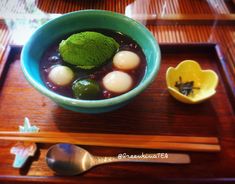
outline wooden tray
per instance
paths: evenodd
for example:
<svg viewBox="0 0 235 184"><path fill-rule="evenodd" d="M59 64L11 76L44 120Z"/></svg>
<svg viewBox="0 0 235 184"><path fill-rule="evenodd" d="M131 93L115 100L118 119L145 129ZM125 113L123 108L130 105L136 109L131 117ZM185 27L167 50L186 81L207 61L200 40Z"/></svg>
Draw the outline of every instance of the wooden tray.
<svg viewBox="0 0 235 184"><path fill-rule="evenodd" d="M234 83L228 68L217 44L161 44L162 60L161 69L154 83L143 93L125 107L119 110L112 112L103 114L93 115L82 114L66 110L59 107L53 102L42 95L27 83L20 68L20 57L21 47L17 46L10 46L7 51L2 63L4 66L0 71L0 131L7 130L13 131L18 129L18 126L23 123L24 117L28 117L34 125L36 125L43 131L84 132L137 134L170 135L211 136L217 136L220 140L222 151L218 153L190 153L192 160L192 164L188 165L136 164L122 163L99 166L80 176L70 177L62 177L54 176L52 172L48 169L44 160L47 148L51 145L47 144L39 144L40 149L35 158L32 158L23 169L19 170L11 168L14 156L9 154L9 149L15 142L6 142L0 141L0 182L33 182L68 182L85 181L101 183L108 179L108 181L124 181L135 180L139 182L148 179L153 180L170 181L175 180L182 183L182 178L187 179L187 183L195 181L201 181L203 178L209 181L220 181L221 178L228 178L235 182L235 172L234 168L235 162L235 150L234 91ZM201 65L203 69L212 69L219 75L219 82L216 95L212 98L205 102L197 105L188 105L180 103L170 96L166 88L165 73L169 66L175 66L184 59L192 59L198 61ZM118 155L119 153L136 154L140 154L150 152L160 152L157 150L152 150L83 146L92 153L98 155ZM167 152L162 149L161 152Z"/></svg>

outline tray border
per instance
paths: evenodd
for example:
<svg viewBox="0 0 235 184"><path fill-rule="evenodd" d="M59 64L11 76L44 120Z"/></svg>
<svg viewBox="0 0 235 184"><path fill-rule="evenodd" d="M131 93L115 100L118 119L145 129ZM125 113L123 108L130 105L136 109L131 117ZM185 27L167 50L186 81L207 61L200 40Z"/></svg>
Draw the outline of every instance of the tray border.
<svg viewBox="0 0 235 184"><path fill-rule="evenodd" d="M233 3L233 0L224 0L224 2L230 13L233 13L231 14L235 13L235 0Z"/></svg>
<svg viewBox="0 0 235 184"><path fill-rule="evenodd" d="M48 183L46 182L53 183L77 183L77 178L82 183L94 183L94 179L95 179L95 183L100 184L106 183L110 184L110 180L115 183L131 183L133 182L137 184L142 183L162 183L166 184L168 183L170 184L174 182L176 184L201 184L205 183L209 184L228 183L234 183L235 181L235 177L231 178L194 178L190 179L180 178L160 178L154 179L150 178L150 182L144 178L135 178L131 177L127 178L119 178L99 177L90 177L82 178L82 177L78 175L74 177L68 177L58 176L60 177L52 176L47 177L45 176L9 176L0 176L0 180L2 184L5 183L24 183L22 184L29 183Z"/></svg>
<svg viewBox="0 0 235 184"><path fill-rule="evenodd" d="M8 73L8 68L9 70L10 65L13 61L14 55L15 57L15 52L19 52L20 49L20 51L22 50L22 46L20 45L8 45L6 49L2 58L2 60L0 64L1 64L0 67L0 93L3 86L5 79L4 79L7 73Z"/></svg>
<svg viewBox="0 0 235 184"><path fill-rule="evenodd" d="M234 97L235 97L234 91L232 91L235 85L232 81L229 84L229 67L223 54L220 49L219 45L215 43L193 43L177 44L179 43L171 44L167 43L163 43L159 46L169 50L172 46L177 47L180 49L185 48L205 47L206 48L215 50L216 57L218 57L218 66L221 66L221 74L224 81L226 93L233 98L233 102L235 101ZM42 182L60 183L66 182L76 183L73 177L69 178L60 177L52 176L17 176L5 175L0 177L1 183L16 183L14 182L21 183L44 183ZM1 83L4 83L5 80L3 80L9 69L10 65L14 60L13 60L16 53L20 53L22 46L20 45L9 45L6 50L3 58L2 63L5 65L1 67L0 72L0 94L1 92ZM235 182L235 177L230 178L194 178L190 179L174 178L170 179L168 178L159 178L154 181L161 181L165 183L170 183L174 182L179 183L199 183L203 182L214 183L230 183ZM143 183L146 181L141 179L131 178L109 178L103 177L105 178L88 177L84 178L77 176L81 182L93 182L96 178L98 180L97 183L105 183L107 179L112 179L110 180L118 182L128 181L136 181L136 183ZM229 94L229 89L230 91L231 94ZM231 76L234 77L235 79L235 76ZM233 111L234 113L234 108Z"/></svg>

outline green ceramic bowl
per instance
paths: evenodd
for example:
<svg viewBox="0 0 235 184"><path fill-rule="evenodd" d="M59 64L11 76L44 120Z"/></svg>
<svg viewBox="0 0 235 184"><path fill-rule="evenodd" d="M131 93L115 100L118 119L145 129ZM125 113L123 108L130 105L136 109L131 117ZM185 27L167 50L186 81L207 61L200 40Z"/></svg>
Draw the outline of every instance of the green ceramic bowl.
<svg viewBox="0 0 235 184"><path fill-rule="evenodd" d="M43 25L37 30L35 32L23 48L21 56L21 64L23 72L26 78L31 85L40 92L51 99L59 105L67 109L79 112L88 113L99 113L111 111L122 107L139 94L144 91L155 78L158 72L160 65L160 51L159 46L154 37L143 25L123 15L108 11L96 10L85 10L83 11L71 12L50 21ZM147 59L147 70L142 80L139 85L130 91L117 97L103 100L81 100L70 98L57 94L46 87L41 78L39 68L39 63L43 54L52 43L67 34L74 32L94 28L108 29L120 32L131 37L134 40L140 45Z"/></svg>

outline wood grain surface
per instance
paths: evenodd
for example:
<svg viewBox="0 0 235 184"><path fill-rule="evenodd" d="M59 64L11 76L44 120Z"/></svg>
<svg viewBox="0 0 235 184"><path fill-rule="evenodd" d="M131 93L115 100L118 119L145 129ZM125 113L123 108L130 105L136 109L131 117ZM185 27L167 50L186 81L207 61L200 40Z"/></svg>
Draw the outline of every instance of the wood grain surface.
<svg viewBox="0 0 235 184"><path fill-rule="evenodd" d="M192 158L192 164L185 166L177 166L145 164L112 164L97 167L81 176L69 177L57 177L47 167L44 160L46 151L51 145L47 144L37 144L40 149L35 158L31 159L23 169L19 170L12 168L13 155L9 155L9 149L14 143L0 140L0 183L78 183L136 183L231 183L235 183L235 172L234 168L235 162L235 124L234 114L235 54L235 27L233 21L235 6L233 0L112 0L37 0L33 1L17 0L1 0L0 6L0 130L16 131L19 124L22 124L25 116L29 117L32 123L40 127L42 131L66 131L86 133L115 133L159 135L200 136L215 136L219 138L222 150L218 153L189 153ZM20 34L19 30L34 29L47 20L40 18L70 12L84 9L100 9L113 11L128 15L145 16L145 20L141 22L152 32L159 43L167 43L171 46L162 46L163 57L161 69L155 82L142 94L124 108L114 112L102 115L86 115L64 110L32 88L25 80L21 71L19 58L20 52L19 48L8 49L8 44L20 44L23 36L30 36L28 32ZM202 104L194 106L183 105L172 98L166 90L165 77L165 72L168 66L174 66L182 60L188 58L198 60L204 69L210 68L218 72L220 80L216 96ZM83 146L93 154L114 156L120 153L135 154L154 152L153 150L141 149L113 148L87 146ZM178 47L177 43L203 43L204 47ZM217 43L219 47L219 59L213 46L205 46L205 43ZM224 24L220 24L219 19L230 19ZM10 63L9 67L5 67L5 62ZM210 22L202 21L209 18ZM9 51L11 57L7 58ZM199 21L196 25L194 20Z"/></svg>

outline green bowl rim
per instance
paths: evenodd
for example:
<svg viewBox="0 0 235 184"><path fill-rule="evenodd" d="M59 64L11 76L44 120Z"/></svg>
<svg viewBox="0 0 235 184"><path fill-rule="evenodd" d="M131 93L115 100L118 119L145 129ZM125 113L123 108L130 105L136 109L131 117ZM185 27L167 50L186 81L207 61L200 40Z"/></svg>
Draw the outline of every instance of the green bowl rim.
<svg viewBox="0 0 235 184"><path fill-rule="evenodd" d="M81 107L91 108L98 107L103 107L118 104L131 99L136 96L144 90L145 90L150 83L154 81L160 67L160 63L161 55L159 46L156 40L152 34L145 26L138 22L124 15L115 12L103 10L80 10L61 15L61 16L51 20L41 26L34 32L32 36L24 46L22 50L21 59L21 67L26 78L29 82L34 87L43 94L59 103L67 105L74 106L78 105ZM147 79L143 82L139 84L139 85L128 92L119 96L107 99L97 100L83 100L75 99L63 96L56 93L43 86L33 79L29 74L24 65L24 59L26 56L26 51L30 45L31 40L33 40L35 35L40 31L44 29L50 23L59 21L59 20L70 16L72 17L79 13L82 14L97 14L107 16L115 16L115 18L124 19L129 22L133 24L146 34L155 39L151 39L155 47L156 52L158 52L157 56L155 61L157 61Z"/></svg>

